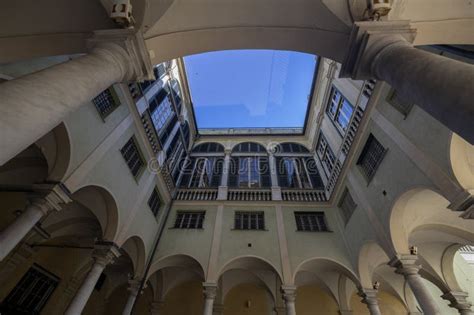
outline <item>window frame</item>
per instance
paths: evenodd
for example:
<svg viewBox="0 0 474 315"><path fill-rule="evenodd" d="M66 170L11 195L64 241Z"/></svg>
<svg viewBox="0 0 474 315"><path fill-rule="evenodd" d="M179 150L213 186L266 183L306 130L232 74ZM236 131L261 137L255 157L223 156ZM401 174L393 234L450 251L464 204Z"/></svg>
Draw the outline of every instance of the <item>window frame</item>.
<svg viewBox="0 0 474 315"><path fill-rule="evenodd" d="M382 162L388 150L388 149L384 147L380 141L378 141L376 137L371 133L370 133L360 154L357 160L356 166L358 165L360 171L364 177L367 181L367 184L370 184ZM367 174L366 170L368 169L364 167L364 161L366 157L369 152L370 146L374 140L382 149L382 150L376 161L375 165L371 166L372 169L371 174Z"/></svg>
<svg viewBox="0 0 474 315"><path fill-rule="evenodd" d="M121 147L120 152L126 165L130 172L133 178L138 182L146 167L146 161L141 150L135 135L132 135L129 140L127 140L125 144ZM137 173L137 174L134 175L132 170L129 165L128 161L125 157L123 151L125 147L129 142L129 141L133 141L134 144L137 151L137 154L139 158L142 165L140 167Z"/></svg>
<svg viewBox="0 0 474 315"><path fill-rule="evenodd" d="M332 172L336 163L336 156L332 150L331 146L322 132L320 132L320 133L316 149L316 154L320 160L324 172L327 178L329 178L332 173ZM322 146L322 153L320 150L320 146ZM324 142L324 144L321 143Z"/></svg>
<svg viewBox="0 0 474 315"><path fill-rule="evenodd" d="M410 102L407 102L403 100L398 97L398 93L395 88L391 88L391 89L387 95L386 100L389 104L393 106L396 110L404 116L405 120L409 114L414 106L414 103Z"/></svg>
<svg viewBox="0 0 474 315"><path fill-rule="evenodd" d="M266 231L265 220L265 211L234 211L234 226L232 230L247 231ZM252 221L255 221L255 226L256 227L252 228ZM244 220L244 216L248 217Z"/></svg>
<svg viewBox="0 0 474 315"><path fill-rule="evenodd" d="M119 97L117 93L112 85L103 91L93 98L91 102L93 103L103 122L105 122L105 119L121 105L121 102ZM110 108L110 110L104 113L100 108L100 105L98 104L99 100L95 100L103 94L104 93L108 93L106 92L110 93L110 98L111 96L113 104Z"/></svg>
<svg viewBox="0 0 474 315"><path fill-rule="evenodd" d="M61 282L61 278L50 272L39 265L35 263L23 274L22 277L4 299L1 304L1 312L3 313L5 308L11 311L33 312L30 314L40 314L42 309L44 308L55 291ZM27 298L30 303L39 291L37 285L39 281L43 281L42 287L47 281L50 284L37 303L33 308L23 309L19 309L20 306L24 306L23 302L27 300ZM36 275L33 273L42 274L43 280L38 277L34 278L32 282L27 283L25 282ZM12 299L16 298L17 292L20 296L15 301ZM22 291L20 286L25 287ZM35 295L33 298L32 294Z"/></svg>
<svg viewBox="0 0 474 315"><path fill-rule="evenodd" d="M296 232L332 232L329 227L324 211L294 211L295 222L296 226ZM300 217L304 217L302 216L307 216L307 223L302 222L302 218L299 222ZM314 225L310 220L311 216L316 218ZM322 218L322 224L318 219ZM318 227L318 229L313 229L313 227ZM304 227L310 227L308 229Z"/></svg>
<svg viewBox="0 0 474 315"><path fill-rule="evenodd" d="M335 85L332 85L326 107L326 113L342 137L344 136L349 128L351 121L355 111L355 107L344 95ZM347 120L347 124L344 128L339 122L339 118L341 115L342 109L345 103L345 102L352 108L351 113ZM336 104L334 104L334 97L336 94L340 96L339 97ZM330 109L335 108L334 114ZM334 105L335 107L331 106Z"/></svg>
<svg viewBox="0 0 474 315"><path fill-rule="evenodd" d="M185 210L181 211L180 210L176 212L176 217L172 229L193 229L197 230L204 229L204 223L206 211L189 211ZM193 220L193 216L196 216L195 221L195 226L191 226L191 224ZM178 224L178 220L180 221Z"/></svg>
<svg viewBox="0 0 474 315"><path fill-rule="evenodd" d="M350 193L348 188L346 187L344 191L338 204L338 208L339 206L344 221L344 225L346 226L352 217L358 205L357 204L354 199ZM350 208L345 208L348 207Z"/></svg>
<svg viewBox="0 0 474 315"><path fill-rule="evenodd" d="M155 217L157 217L160 211L160 209L162 205L162 200L159 192L156 186L154 188L147 202L148 205L151 211ZM157 202L158 203L153 206L152 205L152 200L155 195L156 195Z"/></svg>

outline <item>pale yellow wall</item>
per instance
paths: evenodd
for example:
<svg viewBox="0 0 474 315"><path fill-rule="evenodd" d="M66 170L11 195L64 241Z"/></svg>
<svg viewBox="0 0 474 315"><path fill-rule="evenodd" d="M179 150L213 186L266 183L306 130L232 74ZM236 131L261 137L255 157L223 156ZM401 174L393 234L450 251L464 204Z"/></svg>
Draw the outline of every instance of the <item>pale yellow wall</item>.
<svg viewBox="0 0 474 315"><path fill-rule="evenodd" d="M271 307L267 294L264 289L252 284L242 284L231 289L225 297L224 306L224 315L264 315L269 314ZM251 303L248 305L248 301Z"/></svg>
<svg viewBox="0 0 474 315"><path fill-rule="evenodd" d="M173 289L165 297L162 315L202 315L203 308L204 304L203 297L203 292L202 283L197 281L193 281L180 285Z"/></svg>
<svg viewBox="0 0 474 315"><path fill-rule="evenodd" d="M65 300L64 290L68 287L69 282L77 270L90 259L91 251L82 249L48 248L38 248L37 252L21 265L17 267L0 287L0 300L4 299L16 285L31 266L35 263L60 278L59 284L51 296L43 309L42 314L62 314L69 301Z"/></svg>
<svg viewBox="0 0 474 315"><path fill-rule="evenodd" d="M378 296L380 310L382 314L387 315L403 315L408 313L404 305L396 298L392 295L384 291L379 291ZM361 298L356 294L354 294L351 299L351 307L353 311L353 315L369 315L369 312L367 306L361 302Z"/></svg>
<svg viewBox="0 0 474 315"><path fill-rule="evenodd" d="M324 315L338 315L339 308L334 299L325 292L318 287L314 285L308 285L304 286L298 287L296 295L296 311L298 315L313 315L317 314Z"/></svg>

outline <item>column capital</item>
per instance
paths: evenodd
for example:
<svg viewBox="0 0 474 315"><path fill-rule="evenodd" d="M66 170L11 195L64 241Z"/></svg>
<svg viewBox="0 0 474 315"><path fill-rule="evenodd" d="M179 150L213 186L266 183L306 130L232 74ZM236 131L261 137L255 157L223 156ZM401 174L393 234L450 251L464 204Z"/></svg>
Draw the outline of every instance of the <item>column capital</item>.
<svg viewBox="0 0 474 315"><path fill-rule="evenodd" d="M228 148L225 148L224 151L224 153L226 157L229 156L229 158L232 152L232 149Z"/></svg>
<svg viewBox="0 0 474 315"><path fill-rule="evenodd" d="M378 301L377 297L378 291L379 290L362 288L362 289L359 290L358 295L362 298L361 302L368 305L378 305Z"/></svg>
<svg viewBox="0 0 474 315"><path fill-rule="evenodd" d="M215 298L217 294L217 289L218 287L216 283L207 282L203 282L203 292L206 300L207 299L215 299Z"/></svg>
<svg viewBox="0 0 474 315"><path fill-rule="evenodd" d="M105 267L106 266L114 262L116 258L118 258L121 254L118 247L115 243L111 242L101 241L103 242L96 242L92 255L93 259L94 257L95 262Z"/></svg>
<svg viewBox="0 0 474 315"><path fill-rule="evenodd" d="M411 45L415 38L416 34L416 29L412 28L409 21L360 21L354 23L349 40L349 48L341 68L340 77L350 77L353 79L373 79L372 65L373 61L382 50L389 49L391 45Z"/></svg>
<svg viewBox="0 0 474 315"><path fill-rule="evenodd" d="M135 80L140 81L155 79L154 78L153 68L150 57L150 53L147 48L143 36L143 34L135 29L109 29L107 30L97 30L93 32L93 36L88 41L88 46L91 50L104 48L111 49L122 48L125 53L128 60L128 69L126 69L126 74L123 81Z"/></svg>
<svg viewBox="0 0 474 315"><path fill-rule="evenodd" d="M44 214L50 211L60 211L63 205L68 203L72 201L70 197L70 193L64 185L60 183L43 183L41 184L34 184L32 188L33 188L33 192L30 197L30 201L32 205L39 207Z"/></svg>
<svg viewBox="0 0 474 315"><path fill-rule="evenodd" d="M274 311L276 312L276 315L286 315L286 308L284 307L274 307Z"/></svg>
<svg viewBox="0 0 474 315"><path fill-rule="evenodd" d="M468 294L468 293L460 291L450 291L440 296L444 299L450 301L450 305L449 306L457 309L460 311L464 311L471 310L472 303L467 300Z"/></svg>
<svg viewBox="0 0 474 315"><path fill-rule="evenodd" d="M281 288L282 297L285 302L295 302L296 297L296 293L297 287L293 285L282 285Z"/></svg>
<svg viewBox="0 0 474 315"><path fill-rule="evenodd" d="M402 254L394 257L388 262L389 266L396 268L396 273L398 273L406 276L413 275L417 275L420 269L421 269L421 265L415 264L418 260L418 256L416 255L406 254Z"/></svg>

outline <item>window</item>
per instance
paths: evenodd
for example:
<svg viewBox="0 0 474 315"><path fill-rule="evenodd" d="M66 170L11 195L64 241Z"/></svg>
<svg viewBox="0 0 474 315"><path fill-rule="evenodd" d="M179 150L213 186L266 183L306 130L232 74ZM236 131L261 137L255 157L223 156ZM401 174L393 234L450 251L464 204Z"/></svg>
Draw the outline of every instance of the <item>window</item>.
<svg viewBox="0 0 474 315"><path fill-rule="evenodd" d="M344 220L345 224L347 224L351 217L357 206L347 188L346 188L339 203L339 206L341 210Z"/></svg>
<svg viewBox="0 0 474 315"><path fill-rule="evenodd" d="M102 92L92 100L102 119L104 119L120 105L120 101L113 87L110 87Z"/></svg>
<svg viewBox="0 0 474 315"><path fill-rule="evenodd" d="M134 136L127 141L124 147L120 150L126 162L134 177L137 178L141 173L145 164L141 154L135 141Z"/></svg>
<svg viewBox="0 0 474 315"><path fill-rule="evenodd" d="M368 181L372 179L385 154L386 150L377 140L372 134L370 134L367 141L357 162L357 163L361 168L363 174L364 174Z"/></svg>
<svg viewBox="0 0 474 315"><path fill-rule="evenodd" d="M298 231L306 231L319 232L328 231L328 229L325 218L324 212L295 212L295 218Z"/></svg>
<svg viewBox="0 0 474 315"><path fill-rule="evenodd" d="M150 115L154 126L157 132L161 131L168 121L173 114L174 113L171 102L167 96L167 93L165 89L163 89L158 92L149 105Z"/></svg>
<svg viewBox="0 0 474 315"><path fill-rule="evenodd" d="M190 212L178 211L175 223L174 228L185 229L202 229L203 227L203 223L205 215L205 211L197 212L196 211Z"/></svg>
<svg viewBox="0 0 474 315"><path fill-rule="evenodd" d="M265 230L264 219L264 212L245 212L237 211L235 212L234 225L234 229L239 230Z"/></svg>
<svg viewBox="0 0 474 315"><path fill-rule="evenodd" d="M277 163L278 182L280 187L306 189L316 189L322 187L322 183L313 158L309 157L277 157L276 161Z"/></svg>
<svg viewBox="0 0 474 315"><path fill-rule="evenodd" d="M396 109L406 117L411 110L413 106L413 103L408 102L402 99L394 88L389 93L387 97L387 101Z"/></svg>
<svg viewBox="0 0 474 315"><path fill-rule="evenodd" d="M193 159L193 166L190 177L184 177L183 175L183 180L188 180L190 188L199 188L218 187L220 184L224 160L218 157L201 157ZM188 172L190 171L189 166L186 171ZM182 183L186 186L188 182Z"/></svg>
<svg viewBox="0 0 474 315"><path fill-rule="evenodd" d="M156 217L158 215L159 209L161 205L161 201L159 195L158 190L155 188L152 193L148 201L148 204L152 212Z"/></svg>
<svg viewBox="0 0 474 315"><path fill-rule="evenodd" d="M327 113L330 117L335 123L338 130L345 134L345 130L346 131L353 113L354 109L353 105L334 87L333 87L331 91L329 103L327 107Z"/></svg>
<svg viewBox="0 0 474 315"><path fill-rule="evenodd" d="M335 160L336 158L323 134L321 133L318 141L317 150L317 154L323 166L324 172L325 172L327 177L329 177L331 173L334 166Z"/></svg>
<svg viewBox="0 0 474 315"><path fill-rule="evenodd" d="M9 294L2 303L0 307L0 312L3 314L39 314L58 285L60 279L42 268L38 265L34 264L26 273L15 287Z"/></svg>

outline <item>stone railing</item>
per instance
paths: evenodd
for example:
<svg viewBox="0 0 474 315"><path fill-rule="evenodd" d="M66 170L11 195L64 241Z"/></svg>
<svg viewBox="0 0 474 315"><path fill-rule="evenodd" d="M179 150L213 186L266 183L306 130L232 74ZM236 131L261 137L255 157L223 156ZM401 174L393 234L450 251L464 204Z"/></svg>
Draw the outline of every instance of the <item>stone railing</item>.
<svg viewBox="0 0 474 315"><path fill-rule="evenodd" d="M128 84L128 87L130 94L134 100L134 101L138 101L143 94L139 85L137 82L133 82Z"/></svg>
<svg viewBox="0 0 474 315"><path fill-rule="evenodd" d="M176 196L176 200L191 201L209 201L216 200L218 195L218 190L216 189L206 189L194 188L192 189L179 189Z"/></svg>
<svg viewBox="0 0 474 315"><path fill-rule="evenodd" d="M228 194L227 200L232 201L271 201L272 199L272 193L270 189L229 189Z"/></svg>
<svg viewBox="0 0 474 315"><path fill-rule="evenodd" d="M285 201L308 202L322 202L327 201L326 195L324 191L325 190L306 190L292 189L290 190L282 190L282 200Z"/></svg>

